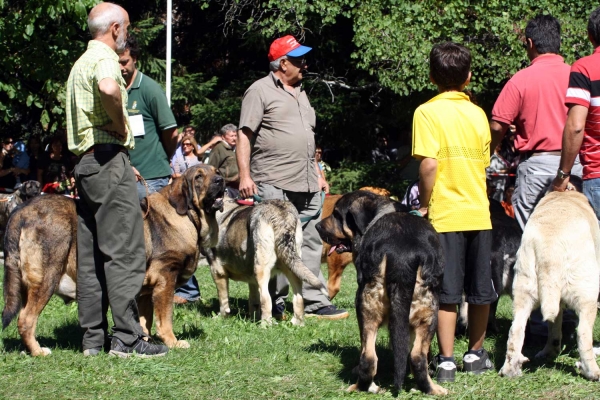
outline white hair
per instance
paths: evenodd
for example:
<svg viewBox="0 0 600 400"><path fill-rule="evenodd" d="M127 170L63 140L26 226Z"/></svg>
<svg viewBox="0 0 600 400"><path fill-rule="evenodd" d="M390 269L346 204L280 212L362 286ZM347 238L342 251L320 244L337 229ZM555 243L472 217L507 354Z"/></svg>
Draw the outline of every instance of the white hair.
<svg viewBox="0 0 600 400"><path fill-rule="evenodd" d="M106 5L104 10L101 12L94 12L93 8L88 17L88 27L92 37L95 38L109 31L110 27L115 23L116 23L122 26L125 24L125 15L123 8L113 3L106 2L104 3L99 3Z"/></svg>
<svg viewBox="0 0 600 400"><path fill-rule="evenodd" d="M270 71L275 72L279 70L281 61L288 58L287 55L284 55L275 60L270 62L269 67Z"/></svg>

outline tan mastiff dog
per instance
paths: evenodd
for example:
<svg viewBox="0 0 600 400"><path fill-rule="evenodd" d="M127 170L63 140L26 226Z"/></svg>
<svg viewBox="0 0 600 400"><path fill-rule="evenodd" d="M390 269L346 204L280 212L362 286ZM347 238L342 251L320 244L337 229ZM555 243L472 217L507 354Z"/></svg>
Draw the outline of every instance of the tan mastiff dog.
<svg viewBox="0 0 600 400"><path fill-rule="evenodd" d="M151 194L142 204L147 262L147 270L138 302L140 322L146 334L150 334L152 323L153 309L156 316L157 335L169 347L189 348L188 342L175 338L172 326L172 300L175 288L186 282L196 269L199 257L199 248L215 246L218 230L215 215L216 211L222 208L225 187L223 178L217 174L212 166L200 165L190 168L179 178L159 192ZM3 327L7 327L22 307L18 321L18 330L27 349L34 356L51 354L50 349L41 347L34 336L39 315L54 293L67 301L76 299L76 255L77 223L76 202L69 198L57 195L47 195L34 198L26 205L14 212L8 221L5 239L4 309L2 315Z"/></svg>

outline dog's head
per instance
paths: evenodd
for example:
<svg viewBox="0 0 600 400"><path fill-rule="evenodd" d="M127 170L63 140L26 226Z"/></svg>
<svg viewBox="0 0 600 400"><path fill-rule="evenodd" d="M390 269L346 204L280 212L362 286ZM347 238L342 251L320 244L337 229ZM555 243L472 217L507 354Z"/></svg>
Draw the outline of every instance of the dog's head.
<svg viewBox="0 0 600 400"><path fill-rule="evenodd" d="M176 210L179 215L186 215L189 210L201 210L208 214L214 214L219 210L223 210L223 199L225 191L225 182L222 176L218 174L213 166L202 164L191 167L185 171L181 177L174 180L169 196L169 202Z"/></svg>
<svg viewBox="0 0 600 400"><path fill-rule="evenodd" d="M394 202L385 197L366 191L359 190L345 195L340 198L336 204L332 214L317 224L316 228L320 235L323 241L331 245L330 254L334 251L340 253L352 251L353 246L365 233L369 225L384 207L388 207L393 211L402 211L400 203L396 206Z"/></svg>
<svg viewBox="0 0 600 400"><path fill-rule="evenodd" d="M37 196L41 193L41 184L37 181L33 180L29 180L20 185L18 189L18 194L20 198L24 201Z"/></svg>

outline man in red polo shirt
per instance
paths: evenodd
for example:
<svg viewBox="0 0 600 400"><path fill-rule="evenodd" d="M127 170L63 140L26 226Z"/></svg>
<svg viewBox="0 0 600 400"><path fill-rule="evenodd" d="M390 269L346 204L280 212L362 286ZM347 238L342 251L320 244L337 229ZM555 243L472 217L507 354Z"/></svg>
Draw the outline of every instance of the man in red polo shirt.
<svg viewBox="0 0 600 400"><path fill-rule="evenodd" d="M571 69L568 89L565 102L569 109L563 135L563 153L557 175L553 183L554 190L564 191L566 187L573 170L574 161L579 153L583 167L583 191L590 202L599 220L600 220L600 63L600 6L591 13L588 24L588 37L594 47L594 51L592 55L580 59L574 63Z"/></svg>
<svg viewBox="0 0 600 400"><path fill-rule="evenodd" d="M521 154L521 162L518 167L516 184L512 200L516 219L523 229L534 208L545 193L556 173L559 164L562 139L562 129L566 120L567 108L564 103L564 96L568 85L570 68L559 54L560 48L560 22L550 15L539 15L528 22L525 32L527 54L532 63L526 68L516 73L505 85L493 108L490 125L492 136L492 149L502 140L509 125L514 123L517 129L515 143L515 147ZM577 162L573 169L574 174L581 175L581 165Z"/></svg>

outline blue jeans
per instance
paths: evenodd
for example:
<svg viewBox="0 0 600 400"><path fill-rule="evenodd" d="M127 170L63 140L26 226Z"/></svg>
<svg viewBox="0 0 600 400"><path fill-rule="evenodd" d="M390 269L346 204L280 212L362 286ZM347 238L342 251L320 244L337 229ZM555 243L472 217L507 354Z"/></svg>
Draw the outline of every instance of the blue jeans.
<svg viewBox="0 0 600 400"><path fill-rule="evenodd" d="M196 277L192 275L186 283L182 286L176 289L175 294L189 301L195 301L200 299L200 295L199 286Z"/></svg>
<svg viewBox="0 0 600 400"><path fill-rule="evenodd" d="M583 193L587 198L591 205L595 213L598 220L600 221L600 178L593 178L595 179L583 180Z"/></svg>
<svg viewBox="0 0 600 400"><path fill-rule="evenodd" d="M151 179L146 180L148 187L148 191L141 181L139 181L136 183L138 195L140 201L148 195L161 190L163 188L168 185L169 181L168 175L167 177Z"/></svg>

